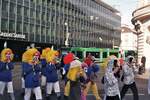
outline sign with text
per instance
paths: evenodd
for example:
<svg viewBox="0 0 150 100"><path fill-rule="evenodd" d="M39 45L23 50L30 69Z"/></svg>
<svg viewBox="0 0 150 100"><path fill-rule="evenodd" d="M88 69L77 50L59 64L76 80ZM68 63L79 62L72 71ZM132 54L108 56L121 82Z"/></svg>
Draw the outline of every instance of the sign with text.
<svg viewBox="0 0 150 100"><path fill-rule="evenodd" d="M12 33L0 32L0 37L12 38L16 38L25 39L25 35L24 34L20 34Z"/></svg>

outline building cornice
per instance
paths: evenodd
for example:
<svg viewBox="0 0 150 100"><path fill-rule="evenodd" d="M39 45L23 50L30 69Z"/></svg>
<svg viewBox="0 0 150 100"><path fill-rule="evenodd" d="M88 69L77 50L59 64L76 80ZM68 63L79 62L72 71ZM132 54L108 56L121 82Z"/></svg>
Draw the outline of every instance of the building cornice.
<svg viewBox="0 0 150 100"><path fill-rule="evenodd" d="M144 20L148 18L150 18L150 4L147 5L137 9L134 11L133 10L132 17L133 15L132 21L135 20L140 20L140 21Z"/></svg>
<svg viewBox="0 0 150 100"><path fill-rule="evenodd" d="M106 3L101 0L92 0L99 4L110 10L115 13L121 13L119 11Z"/></svg>

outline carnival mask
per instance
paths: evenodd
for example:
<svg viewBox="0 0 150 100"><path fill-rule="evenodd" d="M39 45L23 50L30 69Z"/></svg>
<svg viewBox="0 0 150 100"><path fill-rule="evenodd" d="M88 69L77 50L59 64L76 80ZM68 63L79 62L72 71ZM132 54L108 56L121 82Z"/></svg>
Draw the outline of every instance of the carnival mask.
<svg viewBox="0 0 150 100"><path fill-rule="evenodd" d="M6 52L6 60L9 61L11 60L11 56L12 56L10 52Z"/></svg>
<svg viewBox="0 0 150 100"><path fill-rule="evenodd" d="M37 63L38 62L40 57L40 53L38 52L36 52L33 57L33 63Z"/></svg>

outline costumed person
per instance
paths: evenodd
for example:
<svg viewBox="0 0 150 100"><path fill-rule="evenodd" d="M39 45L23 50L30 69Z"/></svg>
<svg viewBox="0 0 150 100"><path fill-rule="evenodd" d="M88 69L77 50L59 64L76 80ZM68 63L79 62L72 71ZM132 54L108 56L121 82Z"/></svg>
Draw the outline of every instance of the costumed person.
<svg viewBox="0 0 150 100"><path fill-rule="evenodd" d="M7 48L6 48L2 50L1 54L0 69L0 93L2 96L5 88L5 86L7 86L7 90L10 95L11 99L11 100L15 100L15 98L13 88L12 75L12 71L14 68L14 66L12 62L14 54L13 53L11 49Z"/></svg>
<svg viewBox="0 0 150 100"><path fill-rule="evenodd" d="M81 100L86 100L87 99L86 96L85 92L86 86L86 80L82 78L80 79L81 81ZM81 66L82 66L82 68L86 74L88 66L84 61Z"/></svg>
<svg viewBox="0 0 150 100"><path fill-rule="evenodd" d="M22 63L21 67L22 65L22 69L24 65L25 67L27 63L28 64L27 58L25 58L29 56L25 54L28 54L25 52L29 49L31 48L28 46L27 46L26 50L23 54L22 57ZM21 81L22 83L21 84L22 90L21 93L23 97L25 93L25 83L24 78L23 69L22 70L22 76Z"/></svg>
<svg viewBox="0 0 150 100"><path fill-rule="evenodd" d="M64 67L63 65L62 74L64 79L66 80L67 77L66 77L70 67L70 63L74 60L74 54L73 53L69 53L65 55L64 56L62 60L63 60Z"/></svg>
<svg viewBox="0 0 150 100"><path fill-rule="evenodd" d="M123 80L124 84L121 91L121 99L123 99L125 95L129 88L130 88L133 94L134 100L139 100L138 91L136 85L134 77L135 79L135 75L138 71L138 69L135 65L134 61L135 61L134 57L130 56L129 55L126 63L125 63L122 69L123 70L123 74L122 78L123 76L122 82Z"/></svg>
<svg viewBox="0 0 150 100"><path fill-rule="evenodd" d="M115 77L119 80L120 78L120 74L121 68L119 60L117 59L118 58L114 59L113 67L113 71L116 67L118 69L117 72L114 73Z"/></svg>
<svg viewBox="0 0 150 100"><path fill-rule="evenodd" d="M120 93L119 89L118 80L116 76L115 76L119 70L121 68L114 66L116 65L116 61L118 61L115 56L110 56L108 60L107 69L106 67L104 78L103 76L104 80L103 78L104 82L103 81L104 86L104 89L105 93L104 100L121 100L120 97Z"/></svg>
<svg viewBox="0 0 150 100"><path fill-rule="evenodd" d="M25 82L25 91L24 100L30 100L32 90L35 95L36 99L37 100L42 100L42 97L40 85L40 76L41 70L39 64L40 53L39 52L36 48L31 48L33 49L29 49L23 54L25 55L25 59L28 63L23 66L22 67L23 74Z"/></svg>
<svg viewBox="0 0 150 100"><path fill-rule="evenodd" d="M47 95L46 99L49 100L51 93L52 95L52 92L53 88L55 93L56 93L58 100L60 100L61 99L60 88L58 77L56 65L54 64L56 64L56 60L59 54L58 51L56 51L52 49L47 53L46 58L47 63L46 68L46 91Z"/></svg>
<svg viewBox="0 0 150 100"><path fill-rule="evenodd" d="M81 64L82 64L79 60L75 60L70 63L70 67L68 73L67 74L67 78L68 80L66 85L68 85L69 89L68 87L69 91L68 89L69 95L69 96L68 100L80 100L81 98L81 85L80 78L82 77L86 78L86 75L83 70Z"/></svg>
<svg viewBox="0 0 150 100"><path fill-rule="evenodd" d="M41 61L41 66L42 64L41 73L42 71L41 75L42 73L41 79L42 93L46 91L43 90L47 87L45 87L46 85L46 64L47 66L46 57L47 53L50 52L51 49L50 48L46 48L42 50Z"/></svg>
<svg viewBox="0 0 150 100"><path fill-rule="evenodd" d="M62 70L63 79L65 80L65 84L64 93L64 99L67 100L68 100L70 91L70 83L68 82L67 75L70 67L70 63L74 60L74 54L73 53L69 53L65 55L63 59L64 65L63 69Z"/></svg>
<svg viewBox="0 0 150 100"><path fill-rule="evenodd" d="M119 60L120 65L120 69L122 69L123 64L124 66L124 61L122 53L121 56Z"/></svg>
<svg viewBox="0 0 150 100"><path fill-rule="evenodd" d="M97 75L96 75L99 70L99 65L96 64L94 60L95 60L95 57L90 55L85 59L84 63L88 64L86 65L88 66L84 66L84 71L85 71L87 76L86 85L86 90L85 88L84 93L86 96L88 92L90 88L91 88L94 95L96 99L97 100L101 100L101 99L98 92L97 86L95 80L96 82Z"/></svg>
<svg viewBox="0 0 150 100"><path fill-rule="evenodd" d="M146 72L145 71L146 57L144 56L142 56L141 61L139 68L139 74L141 75Z"/></svg>

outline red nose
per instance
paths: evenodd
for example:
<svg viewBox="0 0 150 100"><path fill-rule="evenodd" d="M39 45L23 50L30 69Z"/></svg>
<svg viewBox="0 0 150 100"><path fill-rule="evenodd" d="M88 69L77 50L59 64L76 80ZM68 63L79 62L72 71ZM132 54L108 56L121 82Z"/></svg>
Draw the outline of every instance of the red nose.
<svg viewBox="0 0 150 100"><path fill-rule="evenodd" d="M36 52L34 56L40 56L40 53L38 52Z"/></svg>

